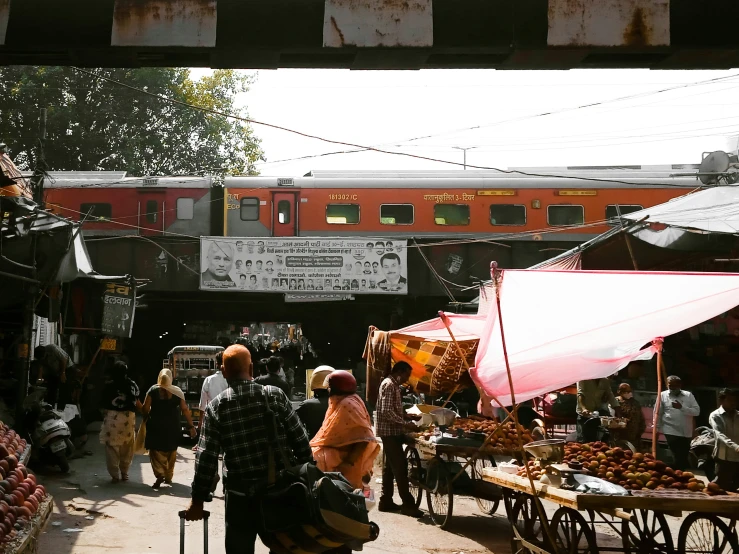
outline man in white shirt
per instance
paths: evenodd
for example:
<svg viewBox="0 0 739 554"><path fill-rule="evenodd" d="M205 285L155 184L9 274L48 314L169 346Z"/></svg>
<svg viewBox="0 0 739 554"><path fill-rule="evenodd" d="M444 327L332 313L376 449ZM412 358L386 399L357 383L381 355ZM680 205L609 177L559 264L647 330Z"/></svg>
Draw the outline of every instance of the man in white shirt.
<svg viewBox="0 0 739 554"><path fill-rule="evenodd" d="M675 459L675 469L684 470L688 468L688 458L693 431L693 422L692 418L700 414L700 407L691 392L681 390L681 379L674 375L667 378L668 391L662 391L658 419L658 428L665 436L669 447Z"/></svg>
<svg viewBox="0 0 739 554"><path fill-rule="evenodd" d="M201 391L201 395L199 407L200 412L199 419L199 428L202 428L203 419L206 407L214 398L227 389L229 385L222 373L222 352L219 352L216 357L216 364L218 368L217 372L205 378ZM193 447L194 452L197 447Z"/></svg>
<svg viewBox="0 0 739 554"><path fill-rule="evenodd" d="M736 492L739 487L739 413L737 409L737 393L728 389L722 389L719 394L720 407L709 415L709 422L715 433L715 441L714 458L716 465L716 476L714 480L724 491Z"/></svg>

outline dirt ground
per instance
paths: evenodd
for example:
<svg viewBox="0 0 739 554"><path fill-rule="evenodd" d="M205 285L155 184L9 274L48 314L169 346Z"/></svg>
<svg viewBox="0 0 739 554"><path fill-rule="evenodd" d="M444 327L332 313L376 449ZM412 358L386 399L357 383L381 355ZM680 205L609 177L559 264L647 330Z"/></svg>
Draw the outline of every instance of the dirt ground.
<svg viewBox="0 0 739 554"><path fill-rule="evenodd" d="M174 482L171 487L164 486L157 492L149 487L154 480L147 456L136 456L130 471L130 482L112 484L105 468L104 450L97 440L96 426L91 426L90 439L85 448L92 451L94 455L71 461L71 473L65 476L52 473L38 476L55 499L54 513L39 541L39 552L43 554L128 553L168 554L179 552L179 521L177 512L187 506L194 467L194 456L190 449L179 448ZM498 515L493 517L480 514L474 499L454 498L454 519L449 529L444 531L434 526L428 515L418 521L400 515L371 512L371 519L382 528L379 539L364 548L368 554L399 552L411 554L484 553L506 554L510 553L509 528L501 507ZM210 553L224 553L224 503L219 485L218 496L210 505ZM186 553L202 553L202 523L196 522L186 527ZM267 549L259 544L256 552L266 553ZM424 500L420 508L427 508Z"/></svg>

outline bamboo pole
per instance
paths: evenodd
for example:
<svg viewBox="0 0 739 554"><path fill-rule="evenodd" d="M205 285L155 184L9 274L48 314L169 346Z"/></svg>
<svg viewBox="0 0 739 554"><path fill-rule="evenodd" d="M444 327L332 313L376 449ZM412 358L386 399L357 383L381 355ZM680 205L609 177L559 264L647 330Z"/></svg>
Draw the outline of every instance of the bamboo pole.
<svg viewBox="0 0 739 554"><path fill-rule="evenodd" d="M652 454L656 459L657 452L658 426L659 412L661 403L662 381L662 352L663 338L653 340L653 344L657 349L657 396L653 413Z"/></svg>
<svg viewBox="0 0 739 554"><path fill-rule="evenodd" d="M507 350L502 316L500 296L500 280L502 280L502 272L497 269L497 262L491 262L491 276L495 287L496 299L496 304L504 358L511 396L511 402L513 406L513 416L516 428L519 446L523 460L525 470L529 483L536 508L540 518L542 527L555 554L558 554L558 549L543 506L538 496L536 488L527 462L523 445L522 435L518 431L520 426L518 416L518 407L515 401L515 393Z"/></svg>
<svg viewBox="0 0 739 554"><path fill-rule="evenodd" d="M453 333L445 315L442 311L438 312L439 317L447 330L453 343L454 344L467 372L469 373L470 368L466 358ZM511 413L500 401L495 395L489 395L493 400L497 402L507 415L508 417L512 417ZM452 394L453 394L458 390L459 386L457 384ZM451 397L451 395L447 401L448 402Z"/></svg>

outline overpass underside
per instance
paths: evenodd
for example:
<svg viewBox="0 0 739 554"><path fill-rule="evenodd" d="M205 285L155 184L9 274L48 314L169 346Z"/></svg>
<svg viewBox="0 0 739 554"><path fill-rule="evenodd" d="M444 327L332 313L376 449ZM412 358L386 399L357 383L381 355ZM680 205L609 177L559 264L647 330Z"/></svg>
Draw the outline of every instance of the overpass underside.
<svg viewBox="0 0 739 554"><path fill-rule="evenodd" d="M374 69L473 68L524 69L619 68L688 69L719 69L739 66L739 34L735 29L739 16L739 3L735 0L43 0L0 0L0 65L70 65L96 67L173 66L258 69L288 67Z"/></svg>

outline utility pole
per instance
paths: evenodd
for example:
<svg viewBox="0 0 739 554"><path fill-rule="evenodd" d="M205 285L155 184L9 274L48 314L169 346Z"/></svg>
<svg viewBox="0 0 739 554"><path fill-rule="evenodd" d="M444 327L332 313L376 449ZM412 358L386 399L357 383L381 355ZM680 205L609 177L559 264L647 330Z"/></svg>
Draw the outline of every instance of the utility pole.
<svg viewBox="0 0 739 554"><path fill-rule="evenodd" d="M43 208L43 183L47 168L44 149L47 132L47 108L41 108L40 113L38 149L38 153L33 175L31 179L34 201Z"/></svg>
<svg viewBox="0 0 739 554"><path fill-rule="evenodd" d="M466 168L467 162L466 164L467 156L467 150L471 150L476 148L478 147L460 147L454 146L453 149L455 149L463 151L463 169L466 170Z"/></svg>

